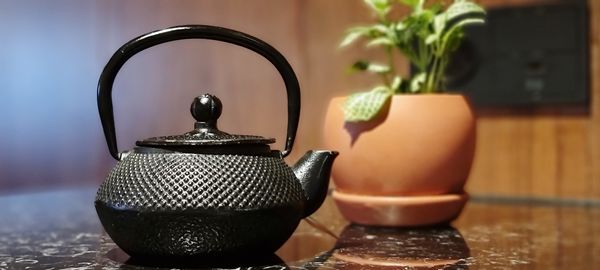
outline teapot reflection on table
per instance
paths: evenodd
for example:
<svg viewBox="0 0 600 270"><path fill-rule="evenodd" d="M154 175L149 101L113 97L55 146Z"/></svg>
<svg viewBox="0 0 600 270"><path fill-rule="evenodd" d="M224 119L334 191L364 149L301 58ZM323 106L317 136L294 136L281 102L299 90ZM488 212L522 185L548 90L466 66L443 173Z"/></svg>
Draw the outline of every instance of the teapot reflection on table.
<svg viewBox="0 0 600 270"><path fill-rule="evenodd" d="M408 267L412 269L448 269L444 267L452 269L468 269L468 260L470 256L470 250L465 240L457 229L447 226L413 229L409 228L375 227L352 224L344 228L334 248L331 252L331 256L335 259L332 263L336 269L395 269Z"/></svg>
<svg viewBox="0 0 600 270"><path fill-rule="evenodd" d="M337 154L335 151L309 151L291 168L283 160L292 150L300 115L300 91L296 75L287 61L277 50L255 37L229 29L203 25L185 25L152 32L134 39L122 46L111 58L101 74L98 86L98 106L104 132L110 153L118 162L101 185L95 201L96 210L104 229L117 245L129 255L139 258L187 258L191 257L216 258L248 256L273 253L290 237L301 219L310 215L318 209L326 196L331 167ZM259 136L228 134L217 129L217 121L223 106L218 98L207 94L195 98L191 107L191 112L196 121L193 131L179 135L158 137L137 141L134 150L118 152L111 94L115 77L127 60L140 51L159 44L180 39L211 39L239 45L262 55L276 67L284 80L287 92L288 116L287 137L284 151L273 150L268 146L276 140Z"/></svg>

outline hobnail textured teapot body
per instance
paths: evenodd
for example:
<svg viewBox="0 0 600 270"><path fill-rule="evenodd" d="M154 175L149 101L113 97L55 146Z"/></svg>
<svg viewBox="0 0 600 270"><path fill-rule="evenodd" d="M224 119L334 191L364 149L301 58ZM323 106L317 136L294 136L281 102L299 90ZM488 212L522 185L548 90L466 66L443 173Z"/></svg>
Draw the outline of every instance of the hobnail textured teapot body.
<svg viewBox="0 0 600 270"><path fill-rule="evenodd" d="M156 153L148 153L135 151L122 159L110 173L99 189L96 200L116 208L135 210L153 211L204 210L237 210L241 211L292 206L302 206L306 198L303 190L293 171L280 157L272 156L194 154L163 151Z"/></svg>
<svg viewBox="0 0 600 270"><path fill-rule="evenodd" d="M119 246L129 254L138 257L163 255L184 256L199 254L206 256L222 256L226 254L237 254L255 251L274 252L291 234L301 220L306 199L302 187L291 169L280 157L260 156L193 154L172 152L150 153L133 151L117 164L99 189L96 200L96 208L105 229L111 237L121 239Z"/></svg>

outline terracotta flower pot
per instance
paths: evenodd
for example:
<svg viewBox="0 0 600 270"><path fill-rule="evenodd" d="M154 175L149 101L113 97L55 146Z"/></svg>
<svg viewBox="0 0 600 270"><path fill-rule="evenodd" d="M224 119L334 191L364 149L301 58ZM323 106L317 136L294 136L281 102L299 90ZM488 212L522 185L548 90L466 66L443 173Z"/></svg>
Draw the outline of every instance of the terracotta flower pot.
<svg viewBox="0 0 600 270"><path fill-rule="evenodd" d="M401 226L414 226L448 222L459 214L468 198L463 189L468 176L474 155L475 143L475 118L469 102L464 96L455 94L428 94L424 95L396 95L385 105L384 109L374 120L363 123L346 123L341 109L346 97L335 98L330 102L324 125L324 143L327 147L338 150L340 154L333 167L332 176L336 187L334 198L344 216L354 222L363 224Z"/></svg>

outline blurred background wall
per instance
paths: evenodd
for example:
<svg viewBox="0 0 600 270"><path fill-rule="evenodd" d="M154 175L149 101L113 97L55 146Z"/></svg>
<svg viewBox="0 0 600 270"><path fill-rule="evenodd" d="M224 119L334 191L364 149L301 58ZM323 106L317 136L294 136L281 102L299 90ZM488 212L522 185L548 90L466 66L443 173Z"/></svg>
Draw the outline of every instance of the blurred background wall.
<svg viewBox="0 0 600 270"><path fill-rule="evenodd" d="M267 41L283 53L295 69L301 82L303 107L296 148L289 160L293 161L306 150L320 147L321 124L329 98L368 88L373 79L367 76L349 75L344 70L356 59L372 53L356 47L342 50L336 48L346 27L373 21L362 0L154 0L105 0L99 1L59 0L50 1L0 0L0 163L0 193L83 185L98 185L115 162L108 156L99 121L95 100L97 79L105 63L119 46L140 34L177 24L213 24L249 33ZM205 92L216 94L222 99L225 108L220 121L221 129L230 132L276 137L279 142L274 146L280 149L285 135L286 115L284 86L275 70L267 61L247 50L213 41L185 40L158 46L138 54L126 64L117 78L113 95L119 146L122 150L133 147L136 139L185 132L194 127L188 108L193 97ZM559 108L541 111L533 109L516 112L506 110L490 114L482 111L478 121L478 146L468 190L475 195L527 196L600 199L600 98L600 1L589 0L591 15L591 100L589 114L574 114ZM480 2L489 7L551 2L553 0L485 0Z"/></svg>

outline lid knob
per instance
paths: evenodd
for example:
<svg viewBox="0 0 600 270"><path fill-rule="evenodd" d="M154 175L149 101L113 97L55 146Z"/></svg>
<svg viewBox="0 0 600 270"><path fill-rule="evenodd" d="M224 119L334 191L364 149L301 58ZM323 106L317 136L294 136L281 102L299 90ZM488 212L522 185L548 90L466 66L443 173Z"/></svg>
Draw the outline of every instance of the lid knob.
<svg viewBox="0 0 600 270"><path fill-rule="evenodd" d="M213 95L207 94L203 94L203 95L196 97L192 103L190 109L191 113L198 123L202 123L210 127L216 127L216 123L221 114L222 110L222 104L219 98Z"/></svg>
<svg viewBox="0 0 600 270"><path fill-rule="evenodd" d="M179 135L163 136L150 138L136 142L136 145L144 147L155 147L182 152L197 153L209 153L213 154L228 153L270 153L270 148L266 145L275 142L275 139L258 136L248 135L239 135L231 134L218 130L217 125L217 120L220 116L222 112L222 104L219 98L213 95L208 94L204 94L195 98L191 104L190 111L196 121L194 125L194 130Z"/></svg>

